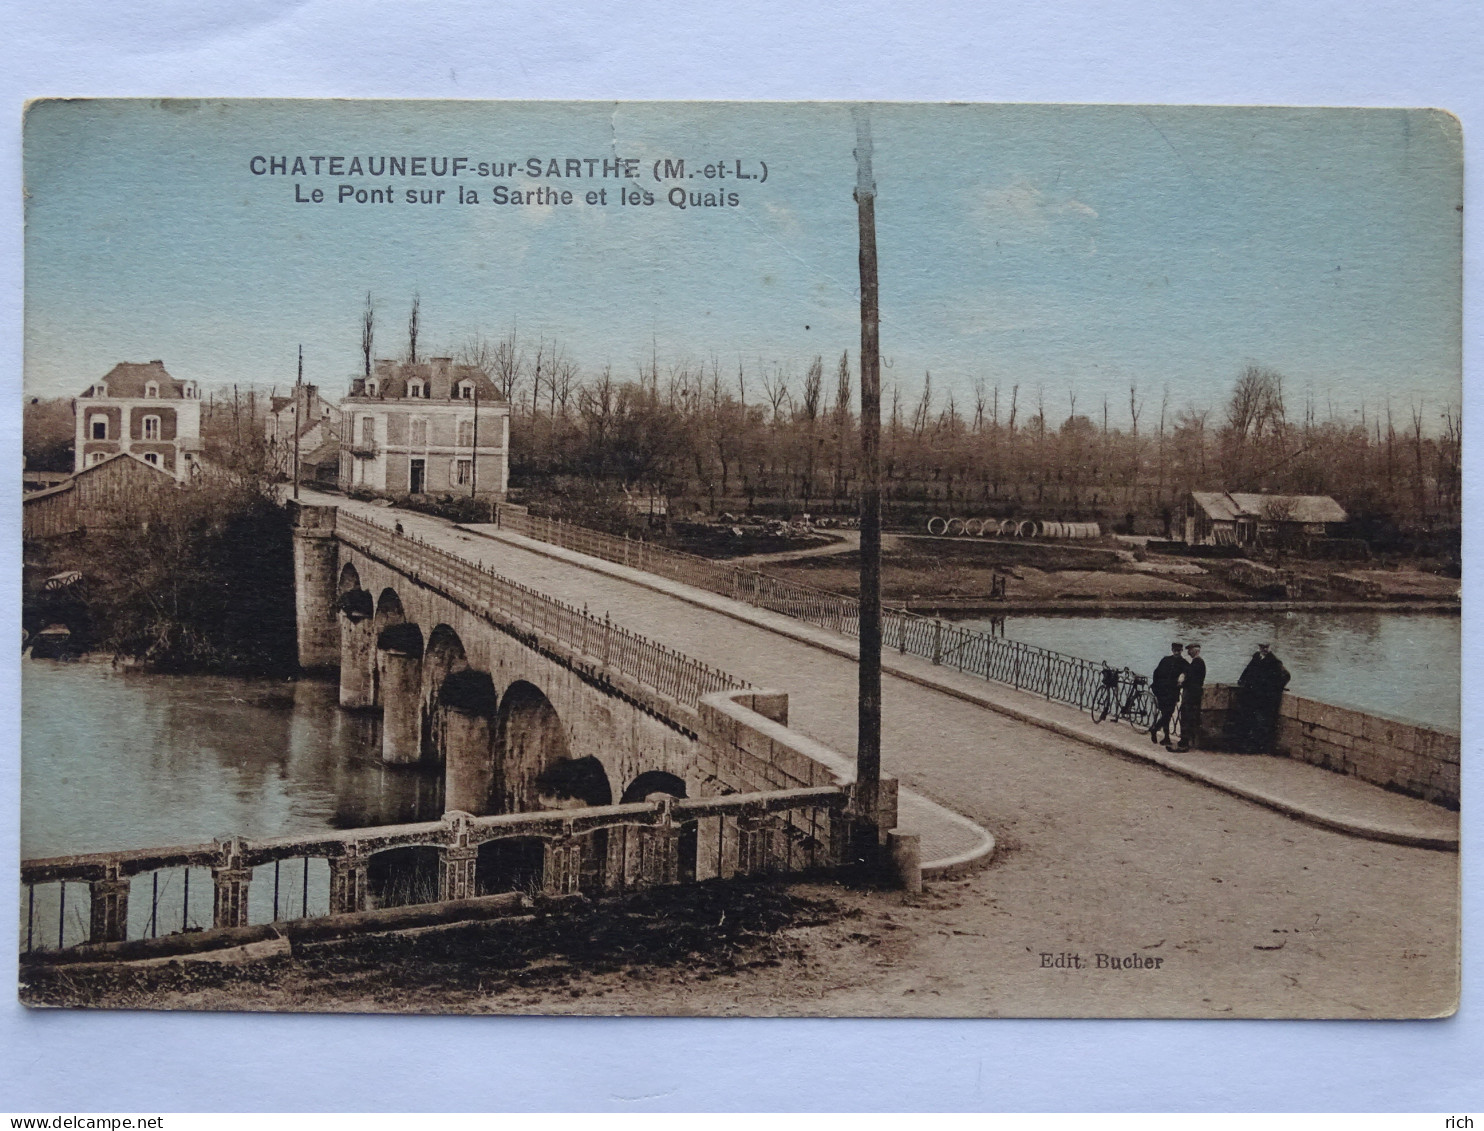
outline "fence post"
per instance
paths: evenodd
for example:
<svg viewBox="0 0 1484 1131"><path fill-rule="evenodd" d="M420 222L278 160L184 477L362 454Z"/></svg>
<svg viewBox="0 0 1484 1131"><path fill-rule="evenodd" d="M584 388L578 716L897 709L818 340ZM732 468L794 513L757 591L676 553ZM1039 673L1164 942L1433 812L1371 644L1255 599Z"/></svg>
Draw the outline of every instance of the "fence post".
<svg viewBox="0 0 1484 1131"><path fill-rule="evenodd" d="M248 922L248 893L253 870L242 862L242 841L235 837L227 841L218 842L221 862L211 869L214 888L213 927L231 927L246 926Z"/></svg>
<svg viewBox="0 0 1484 1131"><path fill-rule="evenodd" d="M347 844L344 855L330 858L330 915L365 910L367 867L355 844Z"/></svg>
<svg viewBox="0 0 1484 1131"><path fill-rule="evenodd" d="M90 881L91 907L88 943L125 941L127 934L130 878L121 875L118 861L112 861L107 865L104 879Z"/></svg>
<svg viewBox="0 0 1484 1131"><path fill-rule="evenodd" d="M943 626L941 618L935 618L934 622L932 663L936 665L940 664L942 653L942 630Z"/></svg>

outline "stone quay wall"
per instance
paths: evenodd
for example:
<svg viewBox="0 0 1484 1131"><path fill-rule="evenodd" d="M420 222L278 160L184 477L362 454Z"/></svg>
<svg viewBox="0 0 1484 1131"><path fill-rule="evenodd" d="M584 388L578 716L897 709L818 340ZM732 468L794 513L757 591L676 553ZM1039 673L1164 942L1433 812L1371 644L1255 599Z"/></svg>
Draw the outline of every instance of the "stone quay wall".
<svg viewBox="0 0 1484 1131"><path fill-rule="evenodd" d="M1458 734L1359 711L1286 693L1282 698L1274 753L1355 777L1387 789L1454 809L1459 808L1461 740ZM1205 726L1212 746L1218 748L1225 732L1235 689L1227 685L1207 685L1204 702Z"/></svg>

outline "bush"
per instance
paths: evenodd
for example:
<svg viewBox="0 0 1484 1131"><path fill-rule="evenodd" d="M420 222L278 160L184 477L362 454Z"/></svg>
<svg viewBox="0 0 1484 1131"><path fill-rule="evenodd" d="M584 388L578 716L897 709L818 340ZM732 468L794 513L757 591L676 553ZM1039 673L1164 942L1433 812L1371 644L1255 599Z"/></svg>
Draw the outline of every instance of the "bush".
<svg viewBox="0 0 1484 1131"><path fill-rule="evenodd" d="M47 547L57 569L78 569L85 575L86 615L94 630L96 646L161 670L287 673L296 665L294 598L290 516L261 484L251 480L222 477L134 501L114 529L90 531L85 537Z"/></svg>

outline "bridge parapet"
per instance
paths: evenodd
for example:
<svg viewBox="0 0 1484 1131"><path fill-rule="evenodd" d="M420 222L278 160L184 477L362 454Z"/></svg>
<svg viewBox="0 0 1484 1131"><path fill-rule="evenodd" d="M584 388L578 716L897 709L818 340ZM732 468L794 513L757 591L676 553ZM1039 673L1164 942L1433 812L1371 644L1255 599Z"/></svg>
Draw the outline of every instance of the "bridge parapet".
<svg viewBox="0 0 1484 1131"><path fill-rule="evenodd" d="M437 590L474 612L519 624L591 660L596 675L621 674L693 710L706 694L749 687L746 682L633 632L457 556L410 535L396 533L364 518L342 512L336 525L336 537L345 544L380 561L422 585Z"/></svg>
<svg viewBox="0 0 1484 1131"><path fill-rule="evenodd" d="M847 861L850 788L835 784L688 799L668 798L597 807L478 817L451 811L438 821L264 839L226 838L209 844L99 853L22 861L20 878L27 889L24 953L43 949L42 940L55 936L63 949L64 922L36 922L36 888L43 885L60 885L57 916L66 916L67 884L88 886L90 906L86 935L69 945L123 942L130 938L128 903L131 877L176 869L209 869L213 880L212 929L244 927L252 921L250 892L257 868L270 867L274 886L271 921L308 917L310 860L323 859L329 866L327 914L364 911L370 898L369 871L373 856L400 848L432 848L439 852L439 880L435 902L462 900L478 894L477 871L480 846L502 841L540 841L543 862L534 886L550 896L584 891L581 844L598 834L609 837L609 867L593 886L598 893L754 874L794 874L832 867ZM293 900L280 900L278 864L303 860L302 914L294 915ZM134 937L154 937L159 919L154 907Z"/></svg>

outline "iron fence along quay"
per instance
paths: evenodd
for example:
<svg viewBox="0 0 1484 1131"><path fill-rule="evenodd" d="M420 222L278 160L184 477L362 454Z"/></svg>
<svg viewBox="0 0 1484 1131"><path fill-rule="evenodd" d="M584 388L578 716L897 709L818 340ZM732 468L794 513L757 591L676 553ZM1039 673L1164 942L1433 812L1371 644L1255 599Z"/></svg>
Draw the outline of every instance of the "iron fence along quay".
<svg viewBox="0 0 1484 1131"><path fill-rule="evenodd" d="M748 689L750 684L627 629L509 579L484 566L472 562L434 546L413 535L398 533L342 510L337 517L336 536L349 545L380 560L417 581L432 585L477 614L502 616L531 629L690 708L697 707L702 697L713 692Z"/></svg>
<svg viewBox="0 0 1484 1131"><path fill-rule="evenodd" d="M853 637L859 636L859 605L856 599L754 570L655 545L644 540L613 536L587 528L501 506L498 511L498 526L527 537L700 588ZM1103 664L916 614L903 608L883 608L883 647L914 656L1084 710L1090 710L1104 680ZM1136 685L1133 672L1117 669L1117 702L1123 703Z"/></svg>

